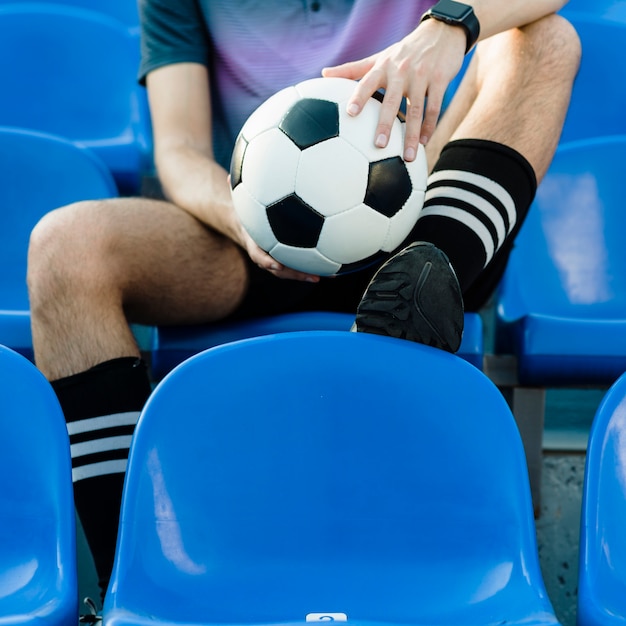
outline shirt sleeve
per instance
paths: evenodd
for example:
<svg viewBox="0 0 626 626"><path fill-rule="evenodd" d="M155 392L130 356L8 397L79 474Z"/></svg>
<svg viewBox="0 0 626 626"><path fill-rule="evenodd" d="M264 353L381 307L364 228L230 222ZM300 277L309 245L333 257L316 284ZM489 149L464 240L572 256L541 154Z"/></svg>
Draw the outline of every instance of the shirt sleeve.
<svg viewBox="0 0 626 626"><path fill-rule="evenodd" d="M197 0L139 0L139 9L141 24L141 60L138 75L139 82L144 85L146 77L149 72L165 65L184 62L194 62L207 65L210 45L207 26Z"/></svg>

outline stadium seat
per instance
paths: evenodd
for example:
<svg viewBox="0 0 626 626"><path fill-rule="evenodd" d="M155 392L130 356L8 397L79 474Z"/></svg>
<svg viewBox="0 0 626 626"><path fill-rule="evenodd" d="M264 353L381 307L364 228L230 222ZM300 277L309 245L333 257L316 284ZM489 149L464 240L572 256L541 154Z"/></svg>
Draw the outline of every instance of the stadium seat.
<svg viewBox="0 0 626 626"><path fill-rule="evenodd" d="M131 32L137 35L139 34L139 23L138 0L37 0L38 3L46 4L50 3L76 7L97 12L116 19L126 26ZM13 3L17 4L24 2L32 3L34 0L1 0L0 4L9 4Z"/></svg>
<svg viewBox="0 0 626 626"><path fill-rule="evenodd" d="M117 192L113 178L102 162L88 150L59 137L23 129L0 127L0 343L9 347L32 359L32 344L28 296L26 284L26 268L28 244L31 230L44 214L60 206L84 199L95 199L115 196Z"/></svg>
<svg viewBox="0 0 626 626"><path fill-rule="evenodd" d="M242 339L284 332L307 330L342 330L349 331L354 321L354 315L344 313L312 311L310 312L292 313L235 322L227 322L210 325L163 327L155 327L152 336L151 358L152 374L155 380L160 380L179 363L199 352L218 345ZM462 343L458 354L482 370L483 351L483 327L481 317L475 313L466 313L465 318L465 328Z"/></svg>
<svg viewBox="0 0 626 626"><path fill-rule="evenodd" d="M572 22L581 39L582 55L580 67L574 83L569 109L565 120L560 142L564 143L577 140L626 133L626 118L623 113L626 108L626 69L622 63L610 63L609 59L621 59L624 55L623 41L626 40L626 18L621 22L609 20L589 14L564 12L564 15ZM609 4L599 1L598 5Z"/></svg>
<svg viewBox="0 0 626 626"><path fill-rule="evenodd" d="M626 370L626 251L623 243L626 221L623 204L626 188L626 135L583 140L560 146L547 175L540 186L534 203L518 237L497 296L495 343L497 353L516 355L519 381L525 386L609 385Z"/></svg>
<svg viewBox="0 0 626 626"><path fill-rule="evenodd" d="M485 371L502 389L508 398L524 439L537 513L541 506L540 490L543 461L543 438L547 393L550 388L578 387L582 389L606 388L626 370L626 253L620 235L626 226L626 215L622 209L626 171L626 135L582 140L560 145L520 233L495 299L494 330L494 356L485 359Z"/></svg>
<svg viewBox="0 0 626 626"><path fill-rule="evenodd" d="M65 626L78 623L78 595L76 566L75 523L69 440L62 411L52 388L42 374L25 358L4 346L0 346L0 392L2 407L0 427L0 623L4 626Z"/></svg>
<svg viewBox="0 0 626 626"><path fill-rule="evenodd" d="M588 16L626 23L626 0L570 0L560 12L567 17L584 17Z"/></svg>
<svg viewBox="0 0 626 626"><path fill-rule="evenodd" d="M0 125L29 128L62 136L91 148L109 167L115 178L121 194L139 193L143 174L152 171L152 136L145 89L137 83L139 56L139 39L117 20L96 12L60 4L20 2L0 5L0 57L5 60L0 66L0 81L4 94L0 102Z"/></svg>
<svg viewBox="0 0 626 626"><path fill-rule="evenodd" d="M557 624L540 572L530 494L522 443L511 412L499 391L482 372L453 354L407 341L373 335L335 331L304 331L254 338L222 345L187 359L159 383L140 416L130 452L114 568L103 611L103 626L178 624L291 624L332 620L374 625Z"/></svg>
<svg viewBox="0 0 626 626"><path fill-rule="evenodd" d="M626 622L626 501L626 373L609 388L598 408L591 427L587 450L582 504L577 606L577 626L623 626Z"/></svg>

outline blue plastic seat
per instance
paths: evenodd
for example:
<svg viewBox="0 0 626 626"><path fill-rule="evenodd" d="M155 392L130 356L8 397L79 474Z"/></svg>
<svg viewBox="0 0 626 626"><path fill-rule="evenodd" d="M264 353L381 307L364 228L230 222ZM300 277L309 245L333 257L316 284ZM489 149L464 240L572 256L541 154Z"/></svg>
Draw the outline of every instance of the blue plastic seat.
<svg viewBox="0 0 626 626"><path fill-rule="evenodd" d="M178 624L296 624L346 616L350 623L400 625L557 624L540 573L530 492L522 443L512 415L500 392L482 372L455 355L411 342L373 335L338 331L305 331L272 335L221 345L186 360L158 384L140 417L131 448L124 491L115 564L103 611L104 626Z"/></svg>
<svg viewBox="0 0 626 626"><path fill-rule="evenodd" d="M609 389L598 408L591 428L587 451L582 505L577 605L577 626L623 626L626 622L626 381L625 373Z"/></svg>
<svg viewBox="0 0 626 626"><path fill-rule="evenodd" d="M78 623L78 596L76 566L75 521L69 440L62 411L52 388L42 374L26 358L0 345L0 393L2 409L0 427L0 622L4 626L65 626Z"/></svg>
<svg viewBox="0 0 626 626"><path fill-rule="evenodd" d="M559 142L564 143L582 139L626 133L626 118L623 113L626 108L626 69L621 60L625 56L623 43L626 39L626 19L620 21L611 21L598 16L601 12L600 5L610 4L602 1L588 0L598 5L598 15L570 12L563 13L572 22L580 37L582 48L582 56L579 70L573 88L569 107Z"/></svg>
<svg viewBox="0 0 626 626"><path fill-rule="evenodd" d="M594 17L599 17L604 19L626 23L626 0L570 0L560 12L567 17L589 16Z"/></svg>
<svg viewBox="0 0 626 626"><path fill-rule="evenodd" d="M37 0L43 4L52 3L76 7L93 11L115 18L127 27L134 34L139 34L139 23L138 0ZM17 3L25 2L32 3L33 0L3 0L4 3Z"/></svg>
<svg viewBox="0 0 626 626"><path fill-rule="evenodd" d="M248 338L284 332L311 330L342 330L349 331L354 321L354 315L346 313L312 311L284 314L235 322L227 322L210 325L159 327L155 328L152 335L151 357L152 375L158 381L184 360L203 350L225 343ZM465 318L465 328L462 343L458 354L482 370L484 350L482 318L476 313L466 313Z"/></svg>
<svg viewBox="0 0 626 626"><path fill-rule="evenodd" d="M32 359L32 344L28 296L26 284L26 270L28 243L31 230L46 212L78 200L114 197L117 193L113 178L102 162L88 150L59 137L21 129L0 127L0 342Z"/></svg>
<svg viewBox="0 0 626 626"><path fill-rule="evenodd" d="M100 13L62 4L21 2L0 5L0 81L4 94L0 101L0 125L29 128L62 136L91 148L110 168L122 194L139 192L143 174L152 170L152 136L145 89L136 82L139 59L139 39L117 20Z"/></svg>
<svg viewBox="0 0 626 626"><path fill-rule="evenodd" d="M626 249L623 243L623 234L626 230L626 213L623 207L626 190L626 135L585 140L560 147L542 184L514 248L497 297L496 318L496 352L517 355L519 381L525 385L541 385L612 384L626 369Z"/></svg>

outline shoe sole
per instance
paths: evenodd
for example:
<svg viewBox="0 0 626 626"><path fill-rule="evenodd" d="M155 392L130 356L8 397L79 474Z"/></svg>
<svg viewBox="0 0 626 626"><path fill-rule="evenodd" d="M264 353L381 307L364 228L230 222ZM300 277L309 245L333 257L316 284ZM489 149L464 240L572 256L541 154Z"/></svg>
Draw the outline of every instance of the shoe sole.
<svg viewBox="0 0 626 626"><path fill-rule="evenodd" d="M433 245L425 242L415 242L383 264L372 279L358 307L355 324L357 331L401 338L439 348L454 353L459 349L462 337L464 322L462 293L455 274L445 254Z"/></svg>

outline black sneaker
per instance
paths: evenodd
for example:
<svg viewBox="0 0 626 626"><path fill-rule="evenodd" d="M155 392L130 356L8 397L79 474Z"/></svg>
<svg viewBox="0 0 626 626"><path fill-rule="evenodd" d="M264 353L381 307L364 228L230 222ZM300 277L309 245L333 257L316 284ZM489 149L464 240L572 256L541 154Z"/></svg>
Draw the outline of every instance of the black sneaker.
<svg viewBox="0 0 626 626"><path fill-rule="evenodd" d="M460 347L464 324L463 302L459 283L446 255L434 245L426 242L415 242L386 261L373 277L365 292L357 309L355 325L357 331L406 339L455 353Z"/></svg>

